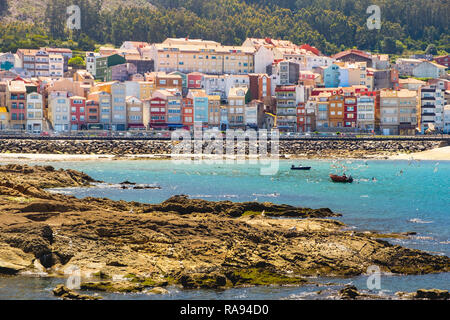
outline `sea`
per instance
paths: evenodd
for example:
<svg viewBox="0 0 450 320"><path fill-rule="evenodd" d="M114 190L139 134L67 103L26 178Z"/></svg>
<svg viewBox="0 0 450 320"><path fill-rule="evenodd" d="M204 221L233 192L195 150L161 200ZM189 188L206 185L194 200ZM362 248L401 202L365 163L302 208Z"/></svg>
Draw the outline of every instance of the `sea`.
<svg viewBox="0 0 450 320"><path fill-rule="evenodd" d="M353 230L367 230L385 233L400 232L412 232L417 233L408 239L387 239L391 243L426 251L433 254L450 256L450 161L420 161L412 160L283 160L266 163L243 161L239 162L154 160L59 162L32 163L82 171L94 178L106 182L89 188L73 188L53 189L49 191L73 195L77 197L105 197L115 200L136 201L146 203L159 203L174 195L181 195L213 201L229 200L235 202L254 201L275 203L314 208L328 208L343 215L339 220ZM158 295L144 293L134 294L101 294L104 299L198 299L202 300L229 299L336 299L338 290L347 284L355 285L361 291L378 295L382 298L395 298L395 291L413 292L420 288L450 290L450 273L411 276L382 274L379 288L368 286L369 275L346 278L327 277L310 279L313 284L300 287L277 287L273 286L222 290L185 290L175 287L168 288L170 294ZM16 276L12 277L0 277L0 299L54 299L51 291L58 283L64 283L65 279ZM124 181L160 186L160 189L124 190L113 186ZM345 173L355 178L353 184L339 184L331 182L329 175ZM310 171L290 171L292 165L312 166ZM269 167L273 170L263 170Z"/></svg>

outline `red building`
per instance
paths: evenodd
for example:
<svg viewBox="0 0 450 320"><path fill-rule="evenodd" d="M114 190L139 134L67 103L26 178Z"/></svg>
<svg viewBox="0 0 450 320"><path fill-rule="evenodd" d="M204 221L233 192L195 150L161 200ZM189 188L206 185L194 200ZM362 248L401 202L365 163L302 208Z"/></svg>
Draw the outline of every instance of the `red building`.
<svg viewBox="0 0 450 320"><path fill-rule="evenodd" d="M439 56L435 58L436 63L440 64L441 65L446 66L448 69L450 65L450 55L446 55L444 56Z"/></svg>
<svg viewBox="0 0 450 320"><path fill-rule="evenodd" d="M299 103L297 107L297 132L305 132L306 130L306 110L305 103Z"/></svg>
<svg viewBox="0 0 450 320"><path fill-rule="evenodd" d="M197 72L193 72L188 74L187 75L187 83L188 89L202 89L202 80L204 75L201 73Z"/></svg>
<svg viewBox="0 0 450 320"><path fill-rule="evenodd" d="M74 96L70 98L71 124L71 130L85 130L87 129L86 110L86 98L78 96Z"/></svg>
<svg viewBox="0 0 450 320"><path fill-rule="evenodd" d="M184 98L182 101L182 120L183 128L187 130L189 130L193 127L194 123L194 110L193 99L188 98Z"/></svg>
<svg viewBox="0 0 450 320"><path fill-rule="evenodd" d="M249 82L250 86L249 89L253 100L258 100L263 101L265 97L269 97L272 96L271 87L272 89L271 81L271 77L266 74L249 74Z"/></svg>
<svg viewBox="0 0 450 320"><path fill-rule="evenodd" d="M345 96L344 99L344 127L356 127L357 121L357 97L352 94L353 95Z"/></svg>
<svg viewBox="0 0 450 320"><path fill-rule="evenodd" d="M150 106L149 110L150 114L150 120L149 127L152 129L167 129L167 120L166 122L167 116L166 112L167 108L167 100L163 99L159 97L155 97L155 98L150 99Z"/></svg>

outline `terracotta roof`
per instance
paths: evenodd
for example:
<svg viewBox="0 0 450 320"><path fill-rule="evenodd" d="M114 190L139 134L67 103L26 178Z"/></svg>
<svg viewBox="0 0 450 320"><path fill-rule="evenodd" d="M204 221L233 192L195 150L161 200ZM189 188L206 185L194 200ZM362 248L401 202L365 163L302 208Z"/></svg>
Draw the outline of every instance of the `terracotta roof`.
<svg viewBox="0 0 450 320"><path fill-rule="evenodd" d="M367 53L360 50L354 49L349 49L351 50L346 50L338 53L332 56L332 58L339 59L345 56L352 54L358 55L365 58L370 59L371 57L371 55Z"/></svg>

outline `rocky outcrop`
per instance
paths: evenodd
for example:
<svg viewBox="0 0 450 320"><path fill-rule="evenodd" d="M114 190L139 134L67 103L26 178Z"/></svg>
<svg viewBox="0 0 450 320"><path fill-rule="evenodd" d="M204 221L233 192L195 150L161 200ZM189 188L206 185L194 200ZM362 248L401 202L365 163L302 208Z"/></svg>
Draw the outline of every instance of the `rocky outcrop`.
<svg viewBox="0 0 450 320"><path fill-rule="evenodd" d="M450 258L389 244L373 232L346 231L342 222L322 218L337 216L328 209L307 209L269 203L249 203L213 202L176 196L158 205L93 198L78 199L74 197L45 192L41 186L70 186L88 183L93 180L79 172L32 167L15 168L13 173L0 167L2 186L0 190L0 265L6 273L16 274L33 269L38 261L50 275L63 275L72 266L77 266L85 276L101 275L99 284L92 282L81 287L86 290L138 291L175 284L188 288L216 288L257 285L302 285L306 276L348 276L364 274L370 265L379 265L382 271L400 274L418 274L450 271ZM295 217L290 219L274 219L274 217Z"/></svg>
<svg viewBox="0 0 450 320"><path fill-rule="evenodd" d="M76 292L76 291L70 289L63 285L59 285L51 292L57 297L59 297L65 300L97 300L101 299L101 297L95 296L84 295Z"/></svg>
<svg viewBox="0 0 450 320"><path fill-rule="evenodd" d="M158 205L149 206L144 212L158 211L159 212L171 212L184 215L185 214L199 213L222 214L232 217L241 217L247 215L252 216L259 215L277 217L289 217L312 218L337 217L342 215L333 213L330 209L326 208L319 209L301 208L288 205L278 205L271 203L248 202L240 203L234 203L230 201L211 202L199 199L190 199L183 194L178 196L174 196Z"/></svg>
<svg viewBox="0 0 450 320"><path fill-rule="evenodd" d="M168 156L172 153L174 142L170 141L144 140L110 140L106 141L100 140L1 140L0 145L0 153L52 154L97 155L114 155L118 156L143 155L164 155ZM411 153L424 151L436 148L441 145L441 141L402 141L385 139L381 141L361 140L356 141L350 140L329 140L279 141L279 154L284 155L289 155L307 158L368 158L395 155L399 153ZM270 143L266 146L270 152ZM202 148L207 149L206 142ZM248 154L248 143L245 148Z"/></svg>
<svg viewBox="0 0 450 320"><path fill-rule="evenodd" d="M449 291L445 290L433 289L420 289L413 293L401 292L397 292L396 295L404 299L428 300L450 300L450 295Z"/></svg>

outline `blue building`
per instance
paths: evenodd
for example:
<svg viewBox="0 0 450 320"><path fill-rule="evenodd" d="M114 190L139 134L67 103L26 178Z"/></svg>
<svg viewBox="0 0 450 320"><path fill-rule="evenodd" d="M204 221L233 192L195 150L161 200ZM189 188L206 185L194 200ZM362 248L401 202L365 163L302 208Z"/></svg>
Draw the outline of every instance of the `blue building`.
<svg viewBox="0 0 450 320"><path fill-rule="evenodd" d="M345 68L341 68L339 65L333 64L328 67L324 69L324 83L326 88L348 87L349 85L349 74L347 69Z"/></svg>
<svg viewBox="0 0 450 320"><path fill-rule="evenodd" d="M202 126L207 127L208 125L208 112L209 104L208 97L205 91L203 90L190 90L188 95L187 98L189 98L193 100L194 115L194 123L198 123L198 124L202 123Z"/></svg>

